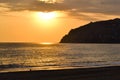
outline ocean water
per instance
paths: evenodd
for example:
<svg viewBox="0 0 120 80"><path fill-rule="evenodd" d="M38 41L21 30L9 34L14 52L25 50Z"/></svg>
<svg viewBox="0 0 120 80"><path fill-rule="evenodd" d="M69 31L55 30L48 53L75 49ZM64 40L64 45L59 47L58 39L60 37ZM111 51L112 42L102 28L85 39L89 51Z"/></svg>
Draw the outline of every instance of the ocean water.
<svg viewBox="0 0 120 80"><path fill-rule="evenodd" d="M112 66L120 66L120 44L40 44L22 43L0 43L0 72L8 72L21 71L38 70L46 70L61 69L78 68L84 68L95 67Z"/></svg>

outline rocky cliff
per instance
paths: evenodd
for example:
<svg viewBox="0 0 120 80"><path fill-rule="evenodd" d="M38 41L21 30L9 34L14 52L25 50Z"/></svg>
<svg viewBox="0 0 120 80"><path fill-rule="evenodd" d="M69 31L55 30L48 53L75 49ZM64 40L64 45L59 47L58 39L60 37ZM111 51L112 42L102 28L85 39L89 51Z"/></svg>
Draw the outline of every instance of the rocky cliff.
<svg viewBox="0 0 120 80"><path fill-rule="evenodd" d="M81 26L77 28L73 29L66 35L61 39L60 43L120 43L120 19L118 18L115 19L103 21L92 22L83 26Z"/></svg>

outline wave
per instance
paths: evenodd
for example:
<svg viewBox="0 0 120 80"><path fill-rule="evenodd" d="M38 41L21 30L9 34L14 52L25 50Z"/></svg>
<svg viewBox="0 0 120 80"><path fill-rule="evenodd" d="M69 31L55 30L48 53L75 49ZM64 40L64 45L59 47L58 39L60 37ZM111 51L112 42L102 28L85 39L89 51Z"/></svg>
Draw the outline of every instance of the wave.
<svg viewBox="0 0 120 80"><path fill-rule="evenodd" d="M28 66L17 64L9 64L5 65L0 65L0 69L2 70L3 69L16 68L26 68L33 67L37 67L35 66Z"/></svg>

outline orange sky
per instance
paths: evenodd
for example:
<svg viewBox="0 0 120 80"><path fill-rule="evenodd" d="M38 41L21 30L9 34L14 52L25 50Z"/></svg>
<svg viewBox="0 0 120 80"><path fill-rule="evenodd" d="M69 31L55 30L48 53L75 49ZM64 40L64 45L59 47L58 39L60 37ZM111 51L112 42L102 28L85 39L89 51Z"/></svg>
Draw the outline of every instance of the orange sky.
<svg viewBox="0 0 120 80"><path fill-rule="evenodd" d="M89 0L87 4L87 2L85 3L86 0L77 0L38 0L25 0L21 1L17 0L11 1L13 0L5 1L0 1L0 42L35 42L39 43L44 42L59 42L62 37L69 32L70 29L75 28L90 22L92 21L96 21L101 20L110 19L114 18L119 17L119 12L115 12L115 10L114 8L112 12L111 8L112 6L116 7L118 7L118 5L115 6L113 3L111 6L111 4L113 0L103 0L103 2L105 1L108 6L101 4L95 0L93 0L92 4ZM83 7L84 7L85 4L86 8L84 9L80 8ZM97 12L96 10L95 12L96 8L100 9ZM102 10L102 6L105 6L105 8L103 9ZM116 3L120 2L120 1L116 0L117 2ZM97 5L95 4L99 4L99 6ZM108 11L106 10L105 9L108 9Z"/></svg>

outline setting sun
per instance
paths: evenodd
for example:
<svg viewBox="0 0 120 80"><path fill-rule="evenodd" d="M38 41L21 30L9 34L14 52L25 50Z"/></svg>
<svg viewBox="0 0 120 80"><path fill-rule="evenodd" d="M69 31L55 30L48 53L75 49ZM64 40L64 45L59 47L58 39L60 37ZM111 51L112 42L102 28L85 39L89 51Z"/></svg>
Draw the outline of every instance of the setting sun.
<svg viewBox="0 0 120 80"><path fill-rule="evenodd" d="M53 19L57 17L57 13L53 12L40 12L36 15L41 19L44 20L48 20Z"/></svg>
<svg viewBox="0 0 120 80"><path fill-rule="evenodd" d="M32 19L34 22L36 26L37 24L37 27L42 29L42 33L44 28L45 32L47 29L48 32L52 32L50 31L54 32L52 30L58 29L59 28L58 24L59 26L61 22L61 18L65 16L66 16L65 13L57 11L52 11L54 12L36 12L32 14L32 18L34 19Z"/></svg>
<svg viewBox="0 0 120 80"><path fill-rule="evenodd" d="M36 25L39 25L37 27L42 29L42 33L44 28L46 30L49 32L53 29L55 29L56 26L57 28L58 22L58 17L61 17L62 16L61 13L57 12L37 12L33 14L33 20Z"/></svg>

